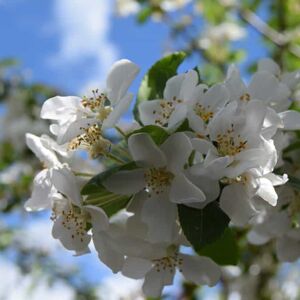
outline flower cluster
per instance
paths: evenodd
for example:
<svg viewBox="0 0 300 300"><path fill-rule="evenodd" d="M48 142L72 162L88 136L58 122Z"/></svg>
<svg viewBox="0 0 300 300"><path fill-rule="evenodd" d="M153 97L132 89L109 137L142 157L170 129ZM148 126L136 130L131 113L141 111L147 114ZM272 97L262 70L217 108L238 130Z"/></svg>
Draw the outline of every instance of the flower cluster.
<svg viewBox="0 0 300 300"><path fill-rule="evenodd" d="M219 225L212 223L210 228L202 227L202 223L187 230L186 222L198 223L198 220L188 220L179 212L184 208L191 212L203 211L214 202L215 206L228 220L232 226L252 226L248 240L261 243L277 237L279 257L288 256L294 259L300 256L300 229L292 226L292 217L300 213L300 206L296 204L297 196L292 188L282 187L288 180L289 169L284 168L283 151L290 143L294 130L300 129L300 113L291 109L293 92L300 81L300 73L282 73L276 63L268 58L259 62L258 69L247 85L234 65L230 67L224 82L209 86L200 81L198 73L193 70L169 78L157 99L139 98L136 108L137 125L125 132L118 126L119 119L128 109L133 98L128 89L140 69L135 64L127 60L121 60L115 63L108 74L106 87L103 91L95 90L90 97L55 97L47 100L42 107L41 118L51 120L50 131L54 137L26 134L27 144L43 164L44 168L34 179L32 197L24 204L27 210L52 209L53 237L60 240L64 247L79 255L89 252L89 244L92 240L99 255L99 259L113 271L135 279L144 278L143 290L146 296L159 297L164 286L172 284L175 271L182 272L185 278L197 284L216 285L221 275L220 266L207 256L201 256L201 249L195 247L195 237L203 243L203 230L209 232ZM292 245L289 253L282 250L288 243ZM90 153L88 161L79 149ZM116 133L123 137L116 142ZM101 159L101 165L95 163L96 159ZM196 230L192 235L188 230Z"/></svg>

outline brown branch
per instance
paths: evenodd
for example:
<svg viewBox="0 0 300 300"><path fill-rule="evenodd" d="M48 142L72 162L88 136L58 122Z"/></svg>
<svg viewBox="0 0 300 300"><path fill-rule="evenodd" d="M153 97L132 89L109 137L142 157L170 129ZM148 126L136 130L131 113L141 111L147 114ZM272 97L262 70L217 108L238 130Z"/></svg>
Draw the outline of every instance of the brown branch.
<svg viewBox="0 0 300 300"><path fill-rule="evenodd" d="M247 9L239 8L238 10L240 17L250 25L256 30L263 35L280 48L284 48L297 57L300 57L300 47L297 47L290 45L290 41L296 36L294 35L300 35L300 27L296 28L291 31L285 31L279 32L275 30L265 22L255 13Z"/></svg>

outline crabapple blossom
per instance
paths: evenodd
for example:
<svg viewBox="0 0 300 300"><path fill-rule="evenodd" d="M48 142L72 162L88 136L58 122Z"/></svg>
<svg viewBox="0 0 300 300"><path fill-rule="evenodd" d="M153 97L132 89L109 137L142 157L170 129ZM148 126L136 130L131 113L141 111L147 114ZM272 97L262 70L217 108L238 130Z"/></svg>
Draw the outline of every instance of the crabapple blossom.
<svg viewBox="0 0 300 300"><path fill-rule="evenodd" d="M56 193L52 183L52 171L55 167L59 168L63 166L62 165L59 160L53 148L54 147L63 155L65 154L63 150L59 148L51 138L47 136L38 137L32 134L28 133L26 135L26 141L27 145L39 159L45 168L36 175L34 179L33 185L33 189L31 197L25 204L26 210L40 210L48 208L51 208L51 201L53 193Z"/></svg>
<svg viewBox="0 0 300 300"><path fill-rule="evenodd" d="M209 88L204 84L198 84L198 75L196 71L192 70L184 74L180 74L173 77L167 81L164 91L163 99L154 100L142 102L139 107L140 116L144 125L148 125L152 124L164 127L171 130L177 127L187 118L189 122L190 127L198 133L198 134L205 135L206 127L207 122L212 118L217 111L224 107L229 100L229 93L224 85L220 84L217 84Z"/></svg>
<svg viewBox="0 0 300 300"><path fill-rule="evenodd" d="M27 210L51 209L53 225L52 235L62 243L65 248L79 255L89 252L89 245L92 240L99 259L115 273L119 272L132 279L144 279L143 292L148 297L160 297L164 286L171 285L176 271L181 272L186 279L196 284L214 286L222 275L218 264L224 264L223 256L231 240L223 242L229 232L234 232L236 226L248 231L248 242L260 246L274 239L278 258L282 261L293 261L300 257L299 181L299 139L294 130L300 129L300 113L290 107L293 102L293 94L299 81L299 72L282 74L276 63L266 58L259 62L258 69L246 85L235 65L229 68L225 81L208 86L205 82L199 82L199 75L194 69L174 76L176 70L167 78L160 78L160 72L149 72L139 95L163 95L161 99L140 99L135 107L136 122L127 126L126 134L116 125L121 116L129 108L133 95L127 92L139 69L135 64L128 60L121 60L114 64L109 73L104 91L94 90L92 97L55 97L47 100L42 107L41 117L51 121L50 131L54 137L26 135L27 144L45 167L34 179L31 198L24 204ZM76 149L88 150L89 158L77 155ZM110 128L115 128L121 135L115 136L111 134ZM152 82L164 82L160 89ZM101 157L101 166L95 163Z"/></svg>
<svg viewBox="0 0 300 300"><path fill-rule="evenodd" d="M102 130L113 127L117 122L121 116L128 108L131 102L133 95L126 92L139 71L138 66L128 60L123 59L115 63L109 71L106 82L106 88L104 92L99 92L99 90L94 90L92 96L83 98L77 97L64 97L58 96L47 100L43 105L41 113L42 118L57 121L49 127L53 134L57 135L57 140L59 144L70 143L69 148L73 150L78 148L82 145L88 148L93 148L91 151L91 158L102 153L103 148L107 147L108 143L102 136Z"/></svg>
<svg viewBox="0 0 300 300"><path fill-rule="evenodd" d="M206 155L202 162L194 165L191 171L196 175L200 175L205 174L209 177L217 179L224 177L234 178L242 174L243 172L252 168L258 168L261 174L272 172L277 160L277 155L273 140L266 140L261 134L262 126L266 113L266 107L259 101L254 100L248 103L247 110L240 111L237 102L231 102L212 119L208 126L209 140L196 138L192 140L193 145L196 151Z"/></svg>

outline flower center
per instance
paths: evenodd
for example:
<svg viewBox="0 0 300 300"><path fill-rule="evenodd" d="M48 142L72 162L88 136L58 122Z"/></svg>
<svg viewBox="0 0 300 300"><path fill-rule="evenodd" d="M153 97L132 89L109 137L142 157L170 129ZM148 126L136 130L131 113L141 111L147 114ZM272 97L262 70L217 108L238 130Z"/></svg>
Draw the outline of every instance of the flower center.
<svg viewBox="0 0 300 300"><path fill-rule="evenodd" d="M62 215L64 219L62 222L62 224L66 229L71 230L73 231L71 236L73 240L74 239L76 235L83 243L83 238L85 235L87 230L86 217L82 212L77 212L73 209L71 208L70 210L66 211L62 211Z"/></svg>
<svg viewBox="0 0 300 300"><path fill-rule="evenodd" d="M227 130L227 132L223 134L218 134L215 143L219 153L222 156L228 156L226 155L233 156L239 153L246 148L247 142L247 141L242 139L240 135L235 135L234 132L234 126L235 125L231 124L231 128Z"/></svg>
<svg viewBox="0 0 300 300"><path fill-rule="evenodd" d="M214 115L214 113L208 109L210 109L210 106L205 107L198 103L197 103L194 108L194 112L205 122L208 122Z"/></svg>
<svg viewBox="0 0 300 300"><path fill-rule="evenodd" d="M225 177L220 180L222 184L224 184L228 185L236 183L242 183L240 184L246 185L249 180L250 179L246 176L248 175L241 175L234 178L231 178Z"/></svg>
<svg viewBox="0 0 300 300"><path fill-rule="evenodd" d="M176 105L177 104L182 103L182 100L178 99L174 96L172 100L173 101L167 101L165 100L161 101L159 111L153 110L153 112L152 112L155 116L156 117L155 122L155 124L162 126L167 126L169 120L171 115L175 109Z"/></svg>
<svg viewBox="0 0 300 300"><path fill-rule="evenodd" d="M168 270L171 272L173 272L176 267L178 267L179 271L182 272L182 267L183 259L180 257L179 257L177 252L173 254L175 255L165 257L158 259L154 259L153 261L155 268L156 271L159 272Z"/></svg>
<svg viewBox="0 0 300 300"><path fill-rule="evenodd" d="M52 214L50 218L52 221L56 221L60 216L62 219L62 224L64 228L70 231L72 239L79 238L81 242L83 242L83 238L85 235L87 231L87 218L86 214L82 212L79 208L76 208L70 204L70 203L66 205L66 202L63 209L62 205L54 206L52 208Z"/></svg>
<svg viewBox="0 0 300 300"><path fill-rule="evenodd" d="M242 101L249 102L251 98L249 93L247 93L243 94L241 97L240 95L240 100Z"/></svg>
<svg viewBox="0 0 300 300"><path fill-rule="evenodd" d="M96 90L92 90L93 96L88 98L89 97L83 97L82 102L81 100L82 105L86 108L88 108L92 111L95 112L99 110L99 108L104 107L105 104L108 100L107 96L103 93L99 93L99 91L97 88Z"/></svg>
<svg viewBox="0 0 300 300"><path fill-rule="evenodd" d="M174 177L174 175L165 168L151 168L146 171L144 175L147 187L149 190L149 192L153 192L157 194L162 194L171 183Z"/></svg>
<svg viewBox="0 0 300 300"><path fill-rule="evenodd" d="M92 112L97 114L97 118L102 121L107 118L107 116L111 113L112 109L113 108L109 105L105 105L110 102L106 95L103 93L99 93L98 89L92 91L93 95L92 97L88 98L89 97L84 97L81 102L84 108L89 108Z"/></svg>
<svg viewBox="0 0 300 300"><path fill-rule="evenodd" d="M79 128L84 131L84 133L78 136L71 141L68 146L68 149L73 150L80 148L88 150L91 158L94 159L98 157L100 155L104 155L109 151L111 143L106 139L102 137L102 134L100 129L98 125L96 124L95 124L87 128Z"/></svg>

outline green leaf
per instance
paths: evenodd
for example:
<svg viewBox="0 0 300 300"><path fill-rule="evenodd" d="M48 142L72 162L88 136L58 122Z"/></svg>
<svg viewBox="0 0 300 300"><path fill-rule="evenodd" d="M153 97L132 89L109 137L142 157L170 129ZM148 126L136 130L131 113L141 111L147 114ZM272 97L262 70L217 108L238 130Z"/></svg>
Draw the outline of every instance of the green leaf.
<svg viewBox="0 0 300 300"><path fill-rule="evenodd" d="M180 204L178 207L179 218L181 226L185 235L188 240L192 245L197 252L201 250L205 246L214 242L221 237L225 230L228 226L230 220L228 216L221 210L217 201L214 201L202 209L197 209L193 208Z"/></svg>
<svg viewBox="0 0 300 300"><path fill-rule="evenodd" d="M19 64L19 61L17 59L13 58L8 58L0 60L0 69L4 69L15 66Z"/></svg>
<svg viewBox="0 0 300 300"><path fill-rule="evenodd" d="M241 61L245 58L246 54L244 50L238 50L236 51L232 51L229 55L228 60L229 58L230 63L235 63Z"/></svg>
<svg viewBox="0 0 300 300"><path fill-rule="evenodd" d="M145 126L140 129L134 131L130 133L130 134L128 137L134 134L139 133L146 133L151 136L151 137L156 144L159 145L163 143L169 136L169 134L162 128L158 126L154 125L149 125Z"/></svg>
<svg viewBox="0 0 300 300"><path fill-rule="evenodd" d="M296 150L300 149L300 140L296 140L296 141L292 143L282 151L284 152L282 153L286 154L295 150Z"/></svg>
<svg viewBox="0 0 300 300"><path fill-rule="evenodd" d="M289 108L289 110L294 110L300 112L300 106L298 102L299 101L293 101Z"/></svg>
<svg viewBox="0 0 300 300"><path fill-rule="evenodd" d="M110 217L126 207L130 200L132 196L123 195L119 195L112 193L108 191L104 188L99 187L98 192L99 193L94 193L90 195L85 199L84 204L85 205L93 205L101 208L104 210L108 217Z"/></svg>
<svg viewBox="0 0 300 300"><path fill-rule="evenodd" d="M147 73L144 77L141 84L138 92L137 99L134 109L134 115L136 120L139 121L138 110L138 105L144 101L158 99L163 97L163 93L167 80L177 74L177 70L179 66L183 61L186 56L185 52L176 52L167 56L166 56L154 64Z"/></svg>
<svg viewBox="0 0 300 300"><path fill-rule="evenodd" d="M142 24L146 22L151 16L153 12L153 9L150 7L144 7L142 10L141 9L137 15L137 19L138 23Z"/></svg>
<svg viewBox="0 0 300 300"><path fill-rule="evenodd" d="M177 132L192 131L190 127L189 128L189 123L188 119L185 119L181 125L176 129L176 133Z"/></svg>
<svg viewBox="0 0 300 300"><path fill-rule="evenodd" d="M217 264L222 265L235 265L238 263L239 257L239 252L237 242L235 238L234 234L230 228L227 228L224 232L222 236L214 242L213 243L206 246L199 251L199 255L203 255L209 257L214 260Z"/></svg>
<svg viewBox="0 0 300 300"><path fill-rule="evenodd" d="M90 179L82 189L81 192L82 195L89 195L94 193L98 193L98 191L99 187L103 187L102 182L110 176L115 173L122 170L132 170L136 168L137 168L135 162L130 162L123 165L118 165L110 168L103 172L102 172L95 176Z"/></svg>
<svg viewBox="0 0 300 300"><path fill-rule="evenodd" d="M287 182L288 185L300 191L300 179L297 178L289 175L288 177L289 179Z"/></svg>
<svg viewBox="0 0 300 300"><path fill-rule="evenodd" d="M134 162L131 162L121 166L116 166L111 168L106 171L99 174L95 176L85 185L81 191L81 194L87 196L84 201L84 205L94 205L99 207L103 209L108 216L109 217L113 215L122 209L126 207L130 200L132 196L124 195L120 195L113 193L109 191L103 186L102 182L110 176L115 173L122 170L130 170L138 167L136 165Z"/></svg>
<svg viewBox="0 0 300 300"><path fill-rule="evenodd" d="M219 1L203 0L202 0L203 14L203 15L209 22L214 24L216 25L220 23L225 20L226 13L226 9Z"/></svg>

